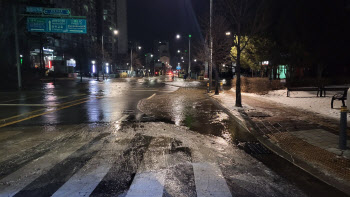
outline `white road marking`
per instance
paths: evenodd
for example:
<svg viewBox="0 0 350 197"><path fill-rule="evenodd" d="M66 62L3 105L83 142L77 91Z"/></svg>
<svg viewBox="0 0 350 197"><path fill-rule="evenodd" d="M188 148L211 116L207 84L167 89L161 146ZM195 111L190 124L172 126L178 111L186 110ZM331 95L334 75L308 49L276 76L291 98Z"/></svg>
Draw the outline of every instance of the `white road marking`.
<svg viewBox="0 0 350 197"><path fill-rule="evenodd" d="M153 172L148 172L138 173L135 177L131 186L126 196L127 197L161 197L163 196L163 192L166 174L166 170L161 170L163 171Z"/></svg>
<svg viewBox="0 0 350 197"><path fill-rule="evenodd" d="M0 104L0 106L22 106L37 107L54 107L60 105L58 104Z"/></svg>
<svg viewBox="0 0 350 197"><path fill-rule="evenodd" d="M89 142L88 140L78 142L76 141L68 143L58 149L54 150L43 156L31 162L25 166L4 178L0 182L0 196L9 196L7 197L13 196L33 181L42 175L46 173L53 167L58 163L62 161L68 157L76 151L81 147ZM98 134L94 134L95 137Z"/></svg>
<svg viewBox="0 0 350 197"><path fill-rule="evenodd" d="M200 197L209 197L207 196L216 197L230 197L232 196L226 182L219 167L214 164L204 163L193 163L193 167L196 187L197 196Z"/></svg>
<svg viewBox="0 0 350 197"><path fill-rule="evenodd" d="M68 196L72 197L89 196L94 190L108 172L117 158L118 158L118 154L121 154L126 145L122 146L117 146L111 138L112 142L107 144L105 147L102 147L101 151L95 156L81 169L74 175L58 190L53 194L53 197Z"/></svg>
<svg viewBox="0 0 350 197"><path fill-rule="evenodd" d="M164 146L162 140L153 139L151 142L147 151L145 152L143 161L141 166L140 166L127 194L126 197L162 197L165 184L166 175L167 169L166 149L169 149L170 146Z"/></svg>
<svg viewBox="0 0 350 197"><path fill-rule="evenodd" d="M122 154L122 150L126 148L127 145L119 146L115 143L115 138L111 139L110 138L110 142L102 148L100 152L95 156L81 169L75 174L58 190L53 194L53 197L68 196L72 197L89 196L94 190L108 172L113 165L113 164L118 157L118 155ZM130 115L125 115L115 122L120 123L126 119Z"/></svg>
<svg viewBox="0 0 350 197"><path fill-rule="evenodd" d="M11 137L16 135L22 133L22 131L7 131L3 132L0 132L0 140L4 140Z"/></svg>
<svg viewBox="0 0 350 197"><path fill-rule="evenodd" d="M146 100L148 100L154 97L155 95L156 97L156 93L154 93L154 94L147 98Z"/></svg>
<svg viewBox="0 0 350 197"><path fill-rule="evenodd" d="M150 89L152 90L145 89L143 90L131 90L129 91L138 92L144 92L153 91L154 92L158 90L154 89Z"/></svg>

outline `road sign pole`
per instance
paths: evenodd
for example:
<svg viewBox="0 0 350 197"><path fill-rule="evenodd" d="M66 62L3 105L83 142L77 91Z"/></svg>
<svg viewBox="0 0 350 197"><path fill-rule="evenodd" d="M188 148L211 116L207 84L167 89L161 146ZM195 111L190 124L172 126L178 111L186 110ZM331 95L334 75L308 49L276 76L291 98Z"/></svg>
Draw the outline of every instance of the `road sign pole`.
<svg viewBox="0 0 350 197"><path fill-rule="evenodd" d="M342 106L341 109L340 129L339 140L339 149L344 150L348 149L347 148L347 113L348 111L346 106Z"/></svg>
<svg viewBox="0 0 350 197"><path fill-rule="evenodd" d="M17 18L16 7L14 3L13 8L13 21L15 37L15 47L16 53L15 51L16 57L17 72L18 76L18 88L21 89L22 87L21 72L20 57L19 50L18 33L17 22Z"/></svg>

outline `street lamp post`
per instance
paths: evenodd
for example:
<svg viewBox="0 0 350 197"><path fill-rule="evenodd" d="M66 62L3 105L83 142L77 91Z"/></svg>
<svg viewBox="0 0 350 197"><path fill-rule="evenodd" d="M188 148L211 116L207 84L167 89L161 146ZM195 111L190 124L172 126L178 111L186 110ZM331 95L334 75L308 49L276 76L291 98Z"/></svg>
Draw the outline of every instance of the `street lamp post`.
<svg viewBox="0 0 350 197"><path fill-rule="evenodd" d="M208 67L209 71L209 91L211 91L212 87L212 74L213 58L213 46L212 29L212 22L213 6L213 0L210 0L210 56L209 69Z"/></svg>
<svg viewBox="0 0 350 197"><path fill-rule="evenodd" d="M191 39L192 35L190 33L188 37L189 39L189 62L188 73L190 77L191 71ZM176 37L176 39L180 39L181 38L180 34L177 34ZM176 51L179 53L180 53L180 50Z"/></svg>
<svg viewBox="0 0 350 197"><path fill-rule="evenodd" d="M133 46L131 46L131 59L130 72L132 73L130 73L132 76L133 68ZM143 48L140 46L136 47L140 50Z"/></svg>
<svg viewBox="0 0 350 197"><path fill-rule="evenodd" d="M102 66L103 80L105 80L104 76L104 72L105 73L103 68L104 62L104 36L102 32L102 40L101 38L102 46ZM117 30L113 30L114 35L118 35L119 33L119 31ZM99 76L99 73L98 74Z"/></svg>
<svg viewBox="0 0 350 197"><path fill-rule="evenodd" d="M193 36L189 35L189 65L188 72L190 79L191 77L191 37Z"/></svg>

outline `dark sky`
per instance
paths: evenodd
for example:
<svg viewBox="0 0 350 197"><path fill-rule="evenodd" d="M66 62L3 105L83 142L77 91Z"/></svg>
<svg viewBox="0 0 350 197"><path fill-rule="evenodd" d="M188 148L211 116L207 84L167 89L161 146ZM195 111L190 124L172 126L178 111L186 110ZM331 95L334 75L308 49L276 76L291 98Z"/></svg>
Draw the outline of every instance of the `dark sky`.
<svg viewBox="0 0 350 197"><path fill-rule="evenodd" d="M146 52L151 50L154 40L166 40L170 41L170 48L175 41L175 37L176 33L185 34L192 34L194 40L201 37L200 23L196 18L202 16L207 12L209 12L209 0L127 0L128 6L128 28L129 40L140 42L144 47ZM184 38L183 42L185 42Z"/></svg>

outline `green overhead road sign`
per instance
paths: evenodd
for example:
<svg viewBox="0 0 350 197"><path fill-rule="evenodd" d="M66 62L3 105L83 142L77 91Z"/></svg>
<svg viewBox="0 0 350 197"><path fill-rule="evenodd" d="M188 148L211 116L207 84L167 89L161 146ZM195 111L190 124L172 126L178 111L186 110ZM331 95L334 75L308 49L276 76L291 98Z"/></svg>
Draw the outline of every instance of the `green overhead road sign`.
<svg viewBox="0 0 350 197"><path fill-rule="evenodd" d="M55 16L70 16L71 14L71 13L70 9L66 8L49 8L39 7L27 6L26 8L26 12L29 13L37 14L41 14Z"/></svg>
<svg viewBox="0 0 350 197"><path fill-rule="evenodd" d="M48 15L54 15L65 16L69 16L70 14L70 9L53 8L44 8L43 10L43 14Z"/></svg>
<svg viewBox="0 0 350 197"><path fill-rule="evenodd" d="M42 14L43 12L43 8L41 7L37 7L27 6L26 8L26 12L31 13Z"/></svg>
<svg viewBox="0 0 350 197"><path fill-rule="evenodd" d="M37 32L58 33L78 33L85 34L87 31L87 26L86 19L79 19L57 18L38 18L28 17L27 20L27 30L30 32Z"/></svg>

